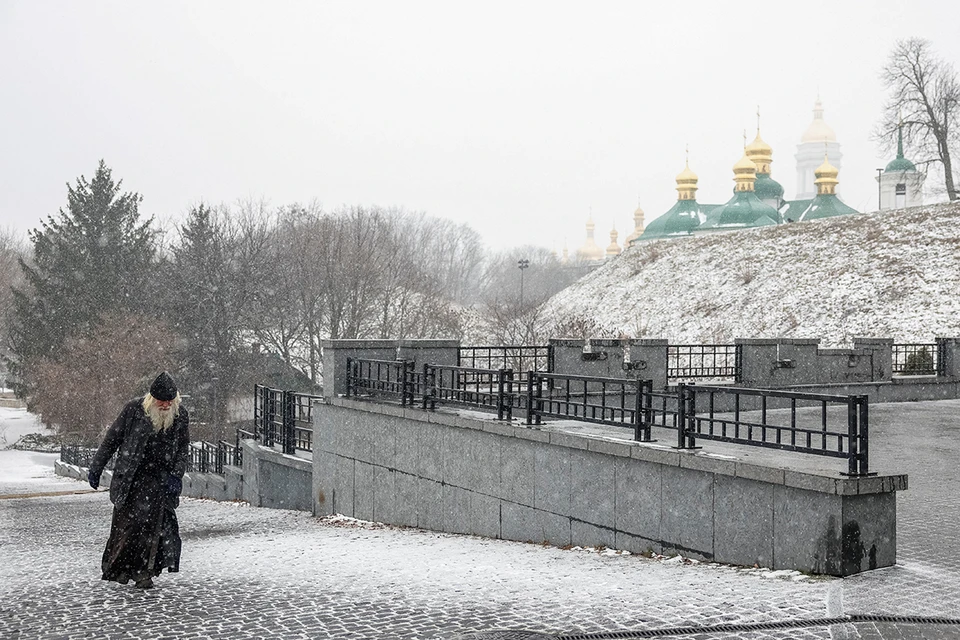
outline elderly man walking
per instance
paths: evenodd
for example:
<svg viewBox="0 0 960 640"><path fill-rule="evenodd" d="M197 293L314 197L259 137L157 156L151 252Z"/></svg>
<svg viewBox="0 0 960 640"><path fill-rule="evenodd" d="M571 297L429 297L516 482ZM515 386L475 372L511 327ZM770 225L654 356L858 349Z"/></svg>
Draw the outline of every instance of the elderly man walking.
<svg viewBox="0 0 960 640"><path fill-rule="evenodd" d="M159 575L165 567L171 573L179 570L181 543L175 510L178 505L183 475L187 466L189 439L189 418L186 409L180 405L180 395L173 379L166 371L155 379L146 395L128 402L107 432L92 461L88 475L90 486L97 489L103 469L113 454L117 456L110 487L110 498L114 506L111 529L102 560L102 579L126 584L133 579L137 588L148 589L154 586L152 578Z"/></svg>

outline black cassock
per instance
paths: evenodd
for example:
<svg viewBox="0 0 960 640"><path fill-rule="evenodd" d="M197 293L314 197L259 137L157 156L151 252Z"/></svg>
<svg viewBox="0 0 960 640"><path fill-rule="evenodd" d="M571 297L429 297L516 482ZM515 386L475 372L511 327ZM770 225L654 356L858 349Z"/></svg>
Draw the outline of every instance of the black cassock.
<svg viewBox="0 0 960 640"><path fill-rule="evenodd" d="M165 567L170 573L179 571L181 543L175 509L179 499L166 493L166 480L170 474L168 453L172 446L170 429L150 435L145 445L142 458L133 478L129 492L122 504L115 504L110 533L102 559L102 579L126 583L131 580L138 581L159 575Z"/></svg>

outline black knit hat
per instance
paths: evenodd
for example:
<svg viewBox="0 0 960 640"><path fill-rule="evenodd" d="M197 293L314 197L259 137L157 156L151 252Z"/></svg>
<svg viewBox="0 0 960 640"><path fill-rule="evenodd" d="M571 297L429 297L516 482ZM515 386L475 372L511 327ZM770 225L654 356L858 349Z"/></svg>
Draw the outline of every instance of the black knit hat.
<svg viewBox="0 0 960 640"><path fill-rule="evenodd" d="M178 391L175 383L172 377L164 370L155 380L150 387L150 394L156 399L162 401L171 401L176 398Z"/></svg>

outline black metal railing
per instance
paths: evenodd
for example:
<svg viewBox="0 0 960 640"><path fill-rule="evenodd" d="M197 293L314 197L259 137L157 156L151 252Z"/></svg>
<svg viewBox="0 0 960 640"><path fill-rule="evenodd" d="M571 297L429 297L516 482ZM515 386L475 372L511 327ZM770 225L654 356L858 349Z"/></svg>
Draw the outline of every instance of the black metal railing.
<svg viewBox="0 0 960 640"><path fill-rule="evenodd" d="M375 396L398 398L403 406L413 405L418 379L414 371L414 362L410 360L386 360L347 358L346 397Z"/></svg>
<svg viewBox="0 0 960 640"><path fill-rule="evenodd" d="M543 418L550 417L610 425L631 427L634 431L634 439L641 441L651 441L651 417L652 381L553 374L528 372L526 390L527 424L540 424Z"/></svg>
<svg viewBox="0 0 960 640"><path fill-rule="evenodd" d="M845 458L848 462L848 474L852 476L869 476L869 432L867 395L844 396L768 390L679 384L677 389L676 414L672 423L677 430L677 448L695 448L698 439L769 448L830 457ZM665 411L657 415L665 417L670 414Z"/></svg>
<svg viewBox="0 0 960 640"><path fill-rule="evenodd" d="M254 396L254 438L265 446L272 447L279 444L284 453L293 454L297 451L312 451L312 403L322 397L314 395L270 388L262 385L255 385Z"/></svg>
<svg viewBox="0 0 960 640"><path fill-rule="evenodd" d="M98 447L87 444L77 441L73 442L61 442L59 459L66 464L71 464L80 467L89 468ZM112 469L115 462L115 455L106 464L106 469Z"/></svg>
<svg viewBox="0 0 960 640"><path fill-rule="evenodd" d="M728 379L735 382L741 378L742 364L742 351L739 344L707 344L705 345L667 345L667 378L668 384L694 380L715 379L715 380Z"/></svg>
<svg viewBox="0 0 960 640"><path fill-rule="evenodd" d="M913 375L942 375L941 367L944 360L942 352L943 345L939 343L903 343L892 345L892 375L908 376Z"/></svg>
<svg viewBox="0 0 960 640"><path fill-rule="evenodd" d="M565 419L631 428L636 441L652 441L652 427L670 429L676 434L677 448L694 448L700 439L846 459L849 475L869 475L868 448L868 408L866 396L845 396L681 383L674 388L654 391L652 381L645 380L566 375L529 371L524 386L514 381L513 371L430 365L424 366L422 380L408 385L414 390L394 389L388 394L397 397L420 396L419 403L423 409L435 409L439 403L496 410L499 419L511 419L514 406L526 411L526 424L540 424L544 418ZM356 378L351 383L357 388L385 388L375 380ZM364 368L369 375L384 375L390 369ZM395 373L389 379L381 382L397 382Z"/></svg>
<svg viewBox="0 0 960 640"><path fill-rule="evenodd" d="M462 347L458 349L458 366L463 367L490 370L510 369L517 373L517 381L525 383L527 371L544 372L553 372L553 351L550 345L539 345L537 346L484 346Z"/></svg>
<svg viewBox="0 0 960 640"><path fill-rule="evenodd" d="M496 410L498 419L503 420L511 420L515 398L519 397L514 391L514 372L510 369L487 369L468 367L433 365L426 364L423 369L421 406L425 409L436 409L437 403Z"/></svg>

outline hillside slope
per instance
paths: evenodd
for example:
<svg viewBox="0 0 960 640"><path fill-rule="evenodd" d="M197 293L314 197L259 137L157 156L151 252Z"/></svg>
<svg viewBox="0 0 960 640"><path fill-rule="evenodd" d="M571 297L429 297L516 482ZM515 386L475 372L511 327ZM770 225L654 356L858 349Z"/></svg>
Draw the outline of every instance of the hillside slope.
<svg viewBox="0 0 960 640"><path fill-rule="evenodd" d="M729 342L738 337L776 337L821 338L821 346L848 346L853 336L892 337L898 342L931 342L936 337L960 337L960 202L864 214L715 235L646 242L629 249L549 300L542 313L554 337L632 337L665 338L674 343ZM596 325L587 335L571 335L586 324Z"/></svg>

